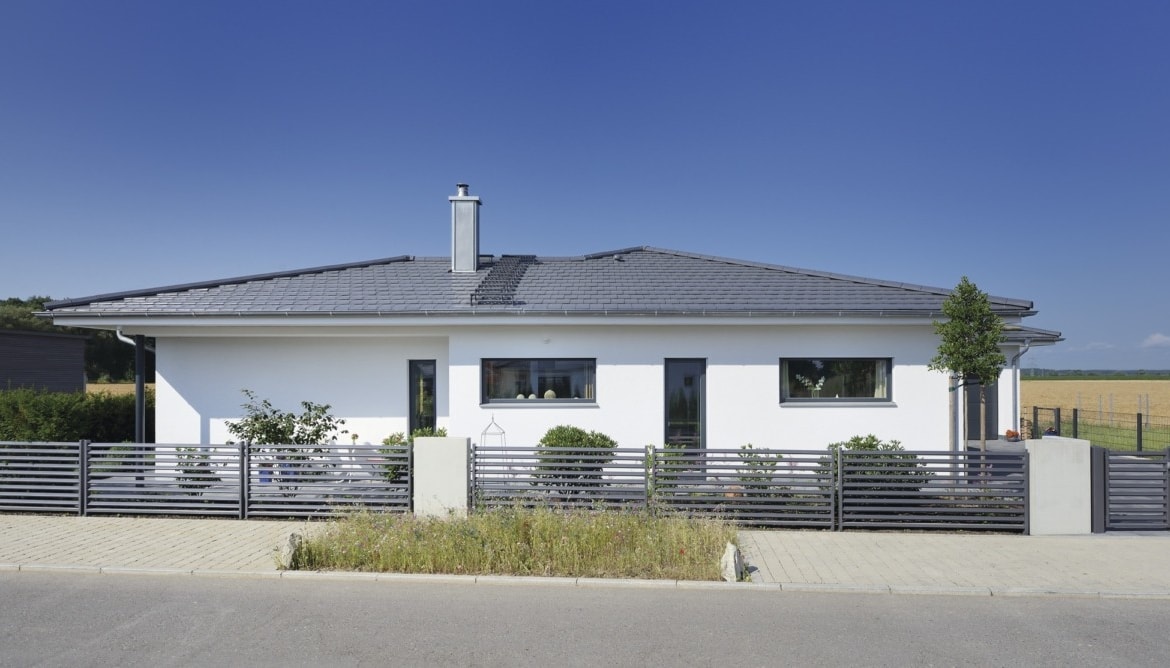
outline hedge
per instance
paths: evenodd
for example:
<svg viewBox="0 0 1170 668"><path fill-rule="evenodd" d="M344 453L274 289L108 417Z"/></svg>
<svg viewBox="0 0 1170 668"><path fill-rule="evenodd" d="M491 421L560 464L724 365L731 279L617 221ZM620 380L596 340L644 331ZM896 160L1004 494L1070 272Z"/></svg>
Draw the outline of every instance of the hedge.
<svg viewBox="0 0 1170 668"><path fill-rule="evenodd" d="M0 441L35 442L70 442L84 439L98 443L134 442L135 398L133 394L116 395L105 393L68 393L26 389L0 390ZM154 442L154 393L148 390L146 398L146 442Z"/></svg>

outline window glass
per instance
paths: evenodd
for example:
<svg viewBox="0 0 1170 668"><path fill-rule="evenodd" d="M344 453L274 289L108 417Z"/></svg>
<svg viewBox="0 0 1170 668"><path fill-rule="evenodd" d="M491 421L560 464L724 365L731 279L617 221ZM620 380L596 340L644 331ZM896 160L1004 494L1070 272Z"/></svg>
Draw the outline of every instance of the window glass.
<svg viewBox="0 0 1170 668"><path fill-rule="evenodd" d="M434 360L409 360L409 385L408 389L410 406L409 429L412 434L418 430L434 430L436 426L435 402L436 398L435 375L436 364Z"/></svg>
<svg viewBox="0 0 1170 668"><path fill-rule="evenodd" d="M483 403L512 400L526 400L595 401L594 377L595 359L483 359L481 371Z"/></svg>
<svg viewBox="0 0 1170 668"><path fill-rule="evenodd" d="M833 359L780 359L782 401L794 400L827 401L837 400L860 401L889 401L891 397L890 384L891 360L887 358L837 358Z"/></svg>

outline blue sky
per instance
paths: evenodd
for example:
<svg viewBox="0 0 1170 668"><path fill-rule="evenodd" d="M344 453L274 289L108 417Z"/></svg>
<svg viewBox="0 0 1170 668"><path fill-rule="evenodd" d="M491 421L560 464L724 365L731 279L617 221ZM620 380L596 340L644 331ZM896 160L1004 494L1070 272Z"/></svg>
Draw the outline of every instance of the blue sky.
<svg viewBox="0 0 1170 668"><path fill-rule="evenodd" d="M1030 352L1023 364L1059 368L1170 368L1170 301L1166 296L1170 194L1170 2L1123 2L616 2L237 2L4 0L0 10L0 297L46 295L58 298L399 255L440 256L449 254L449 196L460 181L483 198L482 251L568 255L647 245L935 286L952 287L964 274L989 293L1034 300L1038 313L1027 324L1064 332L1066 343Z"/></svg>

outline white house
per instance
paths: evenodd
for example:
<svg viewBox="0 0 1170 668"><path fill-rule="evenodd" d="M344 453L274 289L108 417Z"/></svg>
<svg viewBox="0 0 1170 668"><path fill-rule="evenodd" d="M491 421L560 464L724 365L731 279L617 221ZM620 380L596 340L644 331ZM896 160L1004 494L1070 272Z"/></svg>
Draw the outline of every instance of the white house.
<svg viewBox="0 0 1170 668"><path fill-rule="evenodd" d="M224 422L240 416L245 388L287 410L297 410L301 400L327 404L361 443L377 443L391 433L432 425L476 441L494 418L509 444L535 444L548 428L562 423L605 432L627 447L675 442L710 448L765 447L820 449L831 442L869 433L901 441L908 449L947 450L957 439L947 375L926 369L939 343L932 327L949 290L645 247L629 248L576 257L486 256L479 254L479 200L463 184L452 198L452 258L425 258L409 256L57 301L47 307L56 324L115 330L156 339L156 440L160 443L221 443L229 438ZM1031 301L993 297L992 304L1009 328L1003 346L1010 363L993 395L992 434L1018 425L1018 356L1030 346L1057 342L1060 334L1020 326L1021 319L1034 314Z"/></svg>

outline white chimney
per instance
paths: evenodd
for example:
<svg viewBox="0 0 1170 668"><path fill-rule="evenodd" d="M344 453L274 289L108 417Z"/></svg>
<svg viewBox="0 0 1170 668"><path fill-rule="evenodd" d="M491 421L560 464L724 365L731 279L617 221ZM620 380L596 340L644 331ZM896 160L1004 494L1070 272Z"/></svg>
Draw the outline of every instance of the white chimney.
<svg viewBox="0 0 1170 668"><path fill-rule="evenodd" d="M469 195L469 185L457 184L457 195L449 197L452 208L452 252L451 259L453 272L475 272L478 268L479 246L479 214L480 198Z"/></svg>

